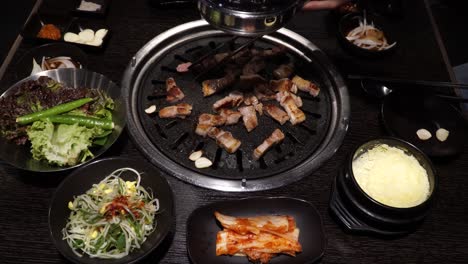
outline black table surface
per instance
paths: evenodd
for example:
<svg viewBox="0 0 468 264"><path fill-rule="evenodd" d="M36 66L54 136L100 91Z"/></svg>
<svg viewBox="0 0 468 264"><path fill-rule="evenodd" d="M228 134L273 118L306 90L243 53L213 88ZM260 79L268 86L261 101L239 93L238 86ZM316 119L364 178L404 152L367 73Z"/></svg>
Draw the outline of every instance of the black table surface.
<svg viewBox="0 0 468 264"><path fill-rule="evenodd" d="M379 120L379 103L363 94L360 88L350 82L351 122L346 138L337 153L319 169L295 183L273 190L254 193L226 193L199 188L167 176L175 195L176 220L174 228L161 247L147 258L144 263L189 263L186 247L186 221L192 210L211 202L255 196L284 196L300 198L312 202L318 209L323 218L328 243L322 263L468 263L468 207L465 203L468 199L468 180L465 175L468 170L468 156L465 151L462 155L444 160L434 160L439 177L439 189L430 214L421 226L414 233L395 239L388 239L346 233L330 216L328 206L331 184L337 172L349 153L357 144L386 134ZM344 75L352 73L398 78L449 81L449 75L442 58L423 0L417 1L405 1L405 16L401 18L388 18L400 46L392 56L373 60L358 58L345 52L336 39L336 15L329 12L300 13L288 27L305 36L327 53ZM0 263L61 263L66 262L52 244L47 223L49 203L56 187L70 173L44 174L22 171L0 162ZM147 42L160 33L182 23L198 19L199 15L193 6L164 9L150 7L147 1L113 0L107 16L99 21L108 24L113 34L104 52L89 54L89 69L103 74L120 84L123 72L131 57ZM125 131L116 143L103 157L119 156L143 158ZM2 92L16 81L14 74L14 62L36 44L24 42L15 55L12 63L0 83ZM70 1L46 0L39 11L66 13L72 8Z"/></svg>

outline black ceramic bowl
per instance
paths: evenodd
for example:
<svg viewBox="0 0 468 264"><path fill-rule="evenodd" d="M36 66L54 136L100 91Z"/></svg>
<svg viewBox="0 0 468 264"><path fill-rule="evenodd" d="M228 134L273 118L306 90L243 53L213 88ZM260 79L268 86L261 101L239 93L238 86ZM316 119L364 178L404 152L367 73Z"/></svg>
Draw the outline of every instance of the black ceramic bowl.
<svg viewBox="0 0 468 264"><path fill-rule="evenodd" d="M174 222L173 196L171 188L167 181L154 166L143 160L135 160L123 158L108 158L90 163L76 170L61 183L54 194L49 210L49 227L51 237L55 245L62 255L74 263L97 264L109 264L132 263L142 259L159 246L171 229ZM107 259L91 258L85 255L81 257L76 256L63 238L62 230L65 226L70 213L68 206L68 202L73 200L74 197L84 193L92 187L92 185L99 182L113 171L123 167L130 167L141 173L141 185L148 191L150 188L155 198L159 200L160 209L156 217L157 225L155 231L148 236L146 241L142 245L140 249L136 249L127 256L120 259ZM122 173L121 177L125 180L135 180L135 175Z"/></svg>
<svg viewBox="0 0 468 264"><path fill-rule="evenodd" d="M394 51L398 45L398 43L392 47L385 50L371 50L359 47L360 46L355 45L346 38L347 35L350 31L359 26L359 22L363 20L364 17L362 13L349 13L341 18L339 21L338 30L338 38L343 47L350 52L356 55L363 57L379 57L390 53ZM375 27L383 32L386 38L388 43L391 44L395 42L392 32L385 22L381 17L368 14L367 13L366 18L368 24L374 23Z"/></svg>
<svg viewBox="0 0 468 264"><path fill-rule="evenodd" d="M394 138L382 138L369 141L361 145L354 150L345 165L341 173L336 177L332 192L330 203L330 208L332 212L345 227L347 229L353 231L362 231L384 235L395 235L408 233L416 229L428 213L435 193L437 188L437 179L434 167L428 157L420 150L413 145L405 141ZM354 176L352 166L353 161L362 154L376 146L384 144L401 149L407 154L413 156L427 172L429 183L429 194L427 199L422 203L416 206L407 208L399 208L386 205L379 202L368 195L358 184Z"/></svg>
<svg viewBox="0 0 468 264"><path fill-rule="evenodd" d="M63 43L50 43L35 48L26 53L24 56L20 58L16 64L15 71L16 77L19 79L25 78L30 75L33 67L33 59L40 65L43 57L47 57L50 58L62 56L69 57L75 62L79 64L84 70L87 66L88 61L87 56L81 49L75 46L69 44Z"/></svg>

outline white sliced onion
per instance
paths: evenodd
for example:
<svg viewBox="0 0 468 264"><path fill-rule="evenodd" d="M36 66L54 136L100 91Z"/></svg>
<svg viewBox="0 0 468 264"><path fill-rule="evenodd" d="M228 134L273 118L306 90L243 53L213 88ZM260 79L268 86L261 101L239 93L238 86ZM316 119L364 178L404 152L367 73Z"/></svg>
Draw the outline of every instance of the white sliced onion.
<svg viewBox="0 0 468 264"><path fill-rule="evenodd" d="M33 65L32 70L30 75L33 75L42 71L42 69L40 65L36 62L34 58L33 59Z"/></svg>

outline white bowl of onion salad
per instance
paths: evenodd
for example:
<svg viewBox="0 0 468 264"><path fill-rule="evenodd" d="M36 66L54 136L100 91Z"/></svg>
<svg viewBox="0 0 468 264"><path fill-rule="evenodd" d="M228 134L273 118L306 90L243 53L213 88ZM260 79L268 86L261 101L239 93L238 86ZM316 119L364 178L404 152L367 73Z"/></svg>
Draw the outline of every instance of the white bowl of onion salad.
<svg viewBox="0 0 468 264"><path fill-rule="evenodd" d="M57 189L49 209L49 226L53 242L62 255L72 262L79 263L132 263L142 259L149 254L161 244L170 230L174 221L173 200L171 188L166 180L156 168L142 160L136 160L121 158L110 158L92 162L81 167L75 171L64 180Z"/></svg>

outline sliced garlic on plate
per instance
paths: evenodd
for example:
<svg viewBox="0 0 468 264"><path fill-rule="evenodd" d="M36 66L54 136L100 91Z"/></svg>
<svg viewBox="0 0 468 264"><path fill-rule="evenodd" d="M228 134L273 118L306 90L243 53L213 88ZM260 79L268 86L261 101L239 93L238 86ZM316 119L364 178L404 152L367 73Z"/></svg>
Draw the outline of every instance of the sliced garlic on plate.
<svg viewBox="0 0 468 264"><path fill-rule="evenodd" d="M90 42L94 40L95 34L93 30L89 29L85 29L78 34L79 38L85 42Z"/></svg>
<svg viewBox="0 0 468 264"><path fill-rule="evenodd" d="M96 31L95 36L95 38L98 38L103 39L104 38L108 31L109 30L102 28L104 29L98 29L100 30Z"/></svg>
<svg viewBox="0 0 468 264"><path fill-rule="evenodd" d="M74 33L70 32L68 32L64 34L64 40L67 42L76 42L80 39L78 35Z"/></svg>

